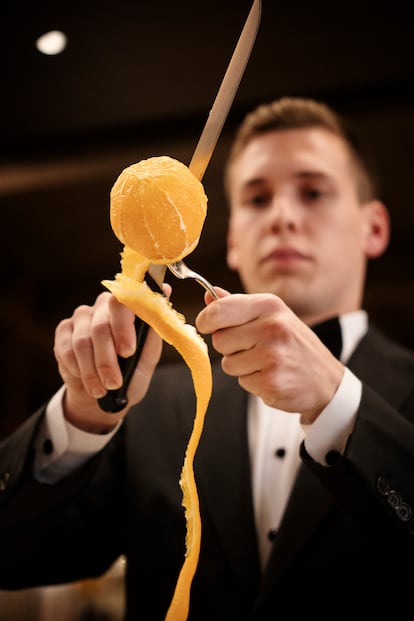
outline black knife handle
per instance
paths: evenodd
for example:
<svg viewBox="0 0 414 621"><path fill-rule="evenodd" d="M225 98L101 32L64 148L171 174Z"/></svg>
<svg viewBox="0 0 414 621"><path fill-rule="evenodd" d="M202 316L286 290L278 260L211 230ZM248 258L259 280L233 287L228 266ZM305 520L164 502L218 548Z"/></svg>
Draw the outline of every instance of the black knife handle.
<svg viewBox="0 0 414 621"><path fill-rule="evenodd" d="M133 355L127 358L118 356L118 360L123 378L123 385L118 389L108 390L105 396L97 400L98 404L103 411L111 413L117 413L126 407L128 403L127 393L130 381L132 377L142 352L148 331L149 325L137 317L134 322L137 341L136 349Z"/></svg>
<svg viewBox="0 0 414 621"><path fill-rule="evenodd" d="M97 400L98 404L103 411L111 413L116 413L125 408L128 404L128 399L127 394L128 388L143 349L149 329L149 325L136 316L134 324L136 333L136 349L133 355L127 358L118 356L118 361L123 377L123 385L118 389L108 390L105 396ZM158 283L147 273L146 280L153 290L163 294L162 290Z"/></svg>

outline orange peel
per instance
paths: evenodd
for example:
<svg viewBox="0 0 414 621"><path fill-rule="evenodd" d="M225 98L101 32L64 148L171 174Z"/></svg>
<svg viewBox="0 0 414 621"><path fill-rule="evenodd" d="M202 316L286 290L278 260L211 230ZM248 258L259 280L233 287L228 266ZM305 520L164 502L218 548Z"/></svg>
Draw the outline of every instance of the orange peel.
<svg viewBox="0 0 414 621"><path fill-rule="evenodd" d="M135 166L131 174L131 167L122 172L111 192L111 224L115 233L124 244L121 263L122 271L112 280L101 281L118 300L154 329L164 341L175 347L190 370L196 397L196 408L193 426L186 449L179 484L182 491L182 502L186 522L185 555L165 621L185 621L189 614L191 586L198 564L201 541L201 520L197 488L193 465L212 391L212 370L207 344L194 327L186 322L184 315L176 311L169 300L160 294L151 290L144 280L150 262L166 263L178 260L192 251L198 242L205 217L207 201L202 185L185 165L165 156L142 161ZM138 212L145 213L145 218L136 216L133 209L132 196L140 197L136 208ZM159 210L161 203L164 216L161 220L151 218L152 210ZM172 229L167 213L174 214L173 221L176 228ZM196 211L192 209L195 199L198 205ZM140 185L146 185L145 191L141 192ZM152 204L151 197L157 198ZM148 187L148 177L152 181ZM135 174L138 167L140 174Z"/></svg>

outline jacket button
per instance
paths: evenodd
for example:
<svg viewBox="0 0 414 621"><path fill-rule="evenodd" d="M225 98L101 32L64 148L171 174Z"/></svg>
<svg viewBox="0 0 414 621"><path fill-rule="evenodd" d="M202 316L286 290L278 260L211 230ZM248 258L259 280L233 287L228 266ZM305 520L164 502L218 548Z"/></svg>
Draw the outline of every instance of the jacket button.
<svg viewBox="0 0 414 621"><path fill-rule="evenodd" d="M273 528L268 531L268 537L269 541L273 542L276 538L277 534L277 529Z"/></svg>
<svg viewBox="0 0 414 621"><path fill-rule="evenodd" d="M400 495L394 490L390 490L390 491L387 496L387 502L394 510L398 510L401 504L402 500Z"/></svg>
<svg viewBox="0 0 414 621"><path fill-rule="evenodd" d="M377 480L376 484L377 490L381 496L385 496L384 497L388 495L390 491L390 485L388 481L385 477L378 477Z"/></svg>
<svg viewBox="0 0 414 621"><path fill-rule="evenodd" d="M397 510L396 509L396 514L399 519L404 522L407 522L411 520L412 516L412 510L410 506L405 502L401 502L401 503Z"/></svg>

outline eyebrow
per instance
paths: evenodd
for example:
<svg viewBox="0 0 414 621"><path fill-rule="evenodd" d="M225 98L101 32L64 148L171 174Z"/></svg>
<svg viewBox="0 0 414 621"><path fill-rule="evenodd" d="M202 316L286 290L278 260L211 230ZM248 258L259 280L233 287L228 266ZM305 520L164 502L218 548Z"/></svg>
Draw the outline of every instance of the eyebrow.
<svg viewBox="0 0 414 621"><path fill-rule="evenodd" d="M246 182L242 184L242 188L247 188L247 189L255 186L260 185L266 182L266 179L262 177L255 177L257 178L250 179Z"/></svg>
<svg viewBox="0 0 414 621"><path fill-rule="evenodd" d="M333 177L329 174L324 172L316 171L308 171L304 170L306 171L298 171L300 172L294 174L294 178L305 179L314 179L319 180L317 179L326 180L333 180Z"/></svg>
<svg viewBox="0 0 414 621"><path fill-rule="evenodd" d="M327 173L322 172L318 171L306 170L300 171L300 170L294 173L293 178L301 180L304 179L332 181L334 181L333 177ZM249 180L241 187L248 189L262 184L267 182L267 179L264 177L255 177Z"/></svg>

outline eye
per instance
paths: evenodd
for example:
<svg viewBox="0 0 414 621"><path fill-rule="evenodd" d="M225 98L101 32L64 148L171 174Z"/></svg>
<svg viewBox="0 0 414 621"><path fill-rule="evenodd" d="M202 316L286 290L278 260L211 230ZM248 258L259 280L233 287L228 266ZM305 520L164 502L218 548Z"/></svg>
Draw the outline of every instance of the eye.
<svg viewBox="0 0 414 621"><path fill-rule="evenodd" d="M327 190L323 188L315 186L307 186L301 188L301 194L303 199L308 202L317 202L323 199L328 196Z"/></svg>
<svg viewBox="0 0 414 621"><path fill-rule="evenodd" d="M247 194L243 197L241 202L243 206L260 209L261 208L266 207L271 199L270 195L266 192L252 192Z"/></svg>
<svg viewBox="0 0 414 621"><path fill-rule="evenodd" d="M318 189L314 189L309 189L305 191L306 196L311 199L316 199L322 196L324 194Z"/></svg>

